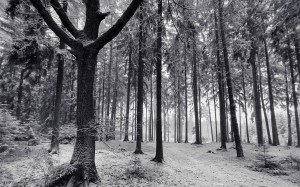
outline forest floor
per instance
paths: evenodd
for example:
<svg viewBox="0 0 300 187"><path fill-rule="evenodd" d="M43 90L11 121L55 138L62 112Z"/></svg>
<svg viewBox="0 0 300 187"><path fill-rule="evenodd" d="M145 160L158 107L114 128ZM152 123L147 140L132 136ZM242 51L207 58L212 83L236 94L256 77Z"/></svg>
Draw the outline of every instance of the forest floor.
<svg viewBox="0 0 300 187"><path fill-rule="evenodd" d="M155 143L151 142L143 142L142 147L144 154L140 155L134 155L135 142L116 141L96 142L96 155L95 159L97 168L101 179L101 186L266 186L277 187L275 186L287 187L300 186L300 173L295 163L291 163L289 156L300 157L300 148L279 146L275 147L267 147L266 154L271 160L277 163L281 167L273 169L262 169L258 167L261 163L258 158L258 155L262 155L263 149L258 147L253 144L243 144L245 158L237 158L235 149L229 147L233 144L227 143L228 151L216 151L220 143L212 143L201 145L194 145L190 143L164 143L164 163L161 164L150 161L155 156ZM47 174L54 166L69 162L71 158L74 144L60 144L60 155L50 155L46 152L49 145L49 141L42 141L42 143L36 146L27 146L27 142L19 142L9 145L14 147L13 151L7 151L0 153L0 186L44 186L41 183L41 178L47 178ZM0 115L0 127L8 120L13 120L9 117L3 118L3 112Z"/></svg>

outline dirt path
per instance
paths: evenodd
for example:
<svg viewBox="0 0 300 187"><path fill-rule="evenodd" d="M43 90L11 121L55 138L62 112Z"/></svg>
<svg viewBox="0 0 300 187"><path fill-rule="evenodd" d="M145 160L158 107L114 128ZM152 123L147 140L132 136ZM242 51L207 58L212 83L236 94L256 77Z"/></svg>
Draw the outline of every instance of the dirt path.
<svg viewBox="0 0 300 187"><path fill-rule="evenodd" d="M232 149L227 152L215 152L217 154L207 153L208 150L216 150L217 145L212 144L209 147L205 145L201 146L182 144L165 143L164 145L166 165L170 165L170 172L177 178L179 182L185 184L195 186L260 186L290 186L288 187L296 186L300 186L300 184L296 184L283 179L277 176L272 176L268 174L252 171L245 167L250 159L239 159L235 157L235 150Z"/></svg>

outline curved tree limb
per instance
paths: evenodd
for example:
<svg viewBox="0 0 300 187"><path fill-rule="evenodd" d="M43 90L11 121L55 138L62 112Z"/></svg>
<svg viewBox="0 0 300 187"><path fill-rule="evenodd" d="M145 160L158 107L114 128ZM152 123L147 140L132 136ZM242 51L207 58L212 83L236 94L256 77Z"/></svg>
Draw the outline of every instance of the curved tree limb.
<svg viewBox="0 0 300 187"><path fill-rule="evenodd" d="M116 36L118 35L126 24L131 18L134 14L135 12L143 1L144 0L133 0L129 6L122 15L112 27L99 37L92 43L87 46L88 47L95 48L93 49L99 50L109 42Z"/></svg>
<svg viewBox="0 0 300 187"><path fill-rule="evenodd" d="M55 11L58 15L64 26L75 38L78 38L80 34L81 33L77 30L68 17L66 13L63 9L61 5L58 1L59 0L50 0L51 5Z"/></svg>
<svg viewBox="0 0 300 187"><path fill-rule="evenodd" d="M72 38L62 29L61 29L44 6L40 0L30 0L34 6L43 18L44 20L53 32L65 43L69 46L74 49L78 48L79 45L80 47L80 42L79 42Z"/></svg>

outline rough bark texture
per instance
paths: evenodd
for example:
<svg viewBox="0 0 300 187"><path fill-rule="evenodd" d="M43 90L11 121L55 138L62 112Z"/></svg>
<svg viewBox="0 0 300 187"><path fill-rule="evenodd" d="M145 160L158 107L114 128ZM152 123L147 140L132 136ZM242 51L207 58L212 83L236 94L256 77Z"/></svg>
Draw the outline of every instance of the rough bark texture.
<svg viewBox="0 0 300 187"><path fill-rule="evenodd" d="M230 103L230 107L231 121L233 129L235 141L236 145L237 157L244 157L243 150L239 134L239 129L236 116L236 108L233 93L232 83L230 69L228 58L227 44L226 43L224 28L223 11L222 4L222 0L219 0L219 13L220 27L220 31L222 44L224 59L225 64L226 76L228 92L229 99Z"/></svg>
<svg viewBox="0 0 300 187"><path fill-rule="evenodd" d="M265 53L266 61L267 72L268 82L268 88L270 104L271 121L272 129L272 133L273 141L272 145L275 146L279 145L280 144L278 136L278 131L276 121L274 105L273 91L271 77L272 75L270 70L268 48L266 39L263 40L264 44Z"/></svg>
<svg viewBox="0 0 300 187"><path fill-rule="evenodd" d="M156 88L157 110L156 127L157 125L156 132L156 154L153 160L153 161L161 163L163 162L163 152L162 131L162 118L161 116L162 108L161 91L162 83L161 81L162 77L161 73L162 69L162 0L157 0L158 8L158 13L159 19L158 17L157 36L157 48L156 61L156 65L157 81Z"/></svg>

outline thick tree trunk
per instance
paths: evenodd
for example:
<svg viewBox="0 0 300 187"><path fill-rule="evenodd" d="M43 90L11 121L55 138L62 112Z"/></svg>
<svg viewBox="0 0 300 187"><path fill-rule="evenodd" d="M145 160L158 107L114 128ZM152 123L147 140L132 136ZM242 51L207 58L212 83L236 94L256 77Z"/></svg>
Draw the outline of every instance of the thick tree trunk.
<svg viewBox="0 0 300 187"><path fill-rule="evenodd" d="M143 17L143 3L140 7L139 16L139 55L138 74L138 85L137 102L137 106L136 110L137 114L137 124L136 129L137 127L136 134L136 150L133 152L136 154L143 154L141 146L142 139L142 135L143 131L142 132L143 118L143 98L144 92L143 88L144 68L144 61L143 59L145 47L144 42L145 42L144 38ZM161 117L160 119L160 124L161 122Z"/></svg>
<svg viewBox="0 0 300 187"><path fill-rule="evenodd" d="M280 144L278 136L278 131L276 121L274 105L273 91L272 90L271 74L269 62L268 46L267 45L266 39L265 38L263 39L264 45L265 54L266 60L267 73L268 81L268 89L269 93L270 107L272 131L273 141L272 145L275 146L279 145Z"/></svg>
<svg viewBox="0 0 300 187"><path fill-rule="evenodd" d="M70 163L77 165L77 169L81 170L79 178L84 181L91 182L99 181L99 177L97 173L95 162L95 137L96 133L95 128L94 114L93 101L93 90L95 70L97 54L91 50L87 49L81 57L78 57L78 67L77 100L77 110L76 114L77 128L77 136L73 154L72 158Z"/></svg>
<svg viewBox="0 0 300 187"><path fill-rule="evenodd" d="M130 102L130 92L131 84L132 68L133 70L132 63L132 56L131 58L132 52L132 44L130 40L129 49L129 55L128 53L129 59L129 66L128 71L127 86L127 90L126 107L126 112L125 121L126 119L125 126L125 130L124 141L129 141L128 137L129 125L129 118Z"/></svg>
<svg viewBox="0 0 300 187"><path fill-rule="evenodd" d="M239 134L239 129L236 116L236 108L234 99L233 94L232 82L231 77L230 68L229 64L227 47L226 42L224 29L223 10L221 0L219 0L219 11L220 29L222 45L223 50L226 74L227 84L229 99L230 103L230 107L231 121L233 129L236 147L237 155L237 157L244 157L243 150Z"/></svg>
<svg viewBox="0 0 300 187"><path fill-rule="evenodd" d="M266 109L264 102L263 92L262 87L262 82L261 67L260 62L258 62L259 64L259 91L261 99L262 107L264 115L266 125L268 140L268 142L271 146L272 142L270 132L268 119Z"/></svg>
<svg viewBox="0 0 300 187"><path fill-rule="evenodd" d="M159 19L158 17L157 36L157 46L156 63L157 81L156 88L157 107L156 130L156 154L153 160L153 161L161 163L163 162L163 152L162 131L162 120L161 116L162 108L161 91L162 83L161 81L162 77L161 73L162 69L162 26L162 0L157 0L158 7L158 11Z"/></svg>
<svg viewBox="0 0 300 187"><path fill-rule="evenodd" d="M297 147L300 147L300 137L299 124L298 107L297 96L295 82L294 72L294 68L292 54L292 50L290 45L290 41L288 39L288 56L290 64L290 70L292 86L293 100L295 116L296 127L297 135L297 141L298 139Z"/></svg>
<svg viewBox="0 0 300 187"><path fill-rule="evenodd" d="M286 85L285 89L286 95L286 109L287 113L288 127L288 146L292 146L292 132L291 123L290 106L289 89L288 77L287 72L287 66L288 65L284 64L285 70L285 79Z"/></svg>
<svg viewBox="0 0 300 187"><path fill-rule="evenodd" d="M218 85L219 93L218 91L219 99L219 105L220 121L221 141L221 149L226 149L227 134L226 129L226 112L224 95L223 82L223 78L222 74L223 70L221 63L220 50L220 45L219 36L217 16L216 11L216 7L214 11L215 31L215 40L217 60L217 71L218 81Z"/></svg>

